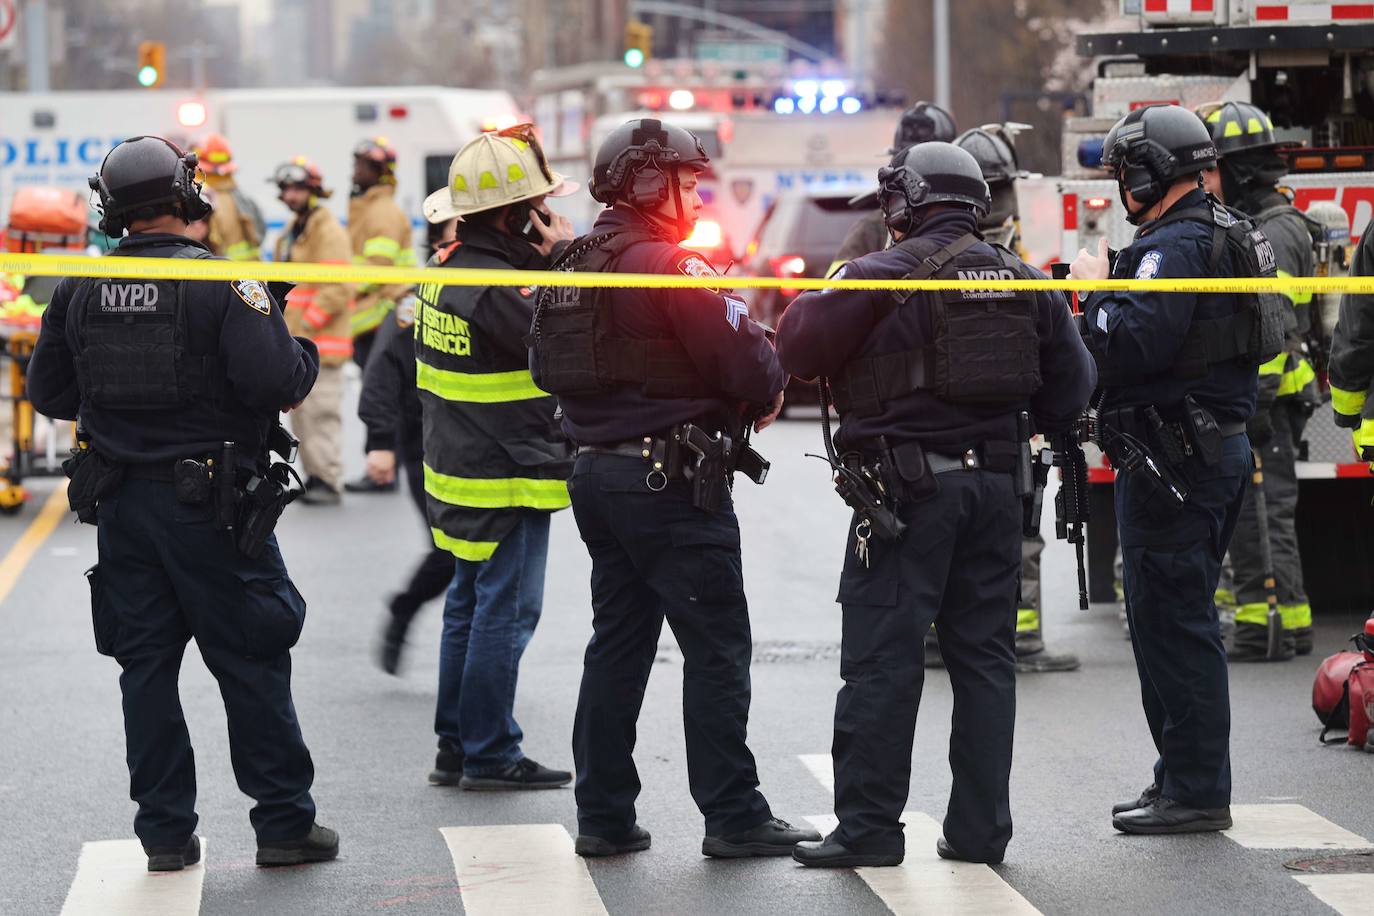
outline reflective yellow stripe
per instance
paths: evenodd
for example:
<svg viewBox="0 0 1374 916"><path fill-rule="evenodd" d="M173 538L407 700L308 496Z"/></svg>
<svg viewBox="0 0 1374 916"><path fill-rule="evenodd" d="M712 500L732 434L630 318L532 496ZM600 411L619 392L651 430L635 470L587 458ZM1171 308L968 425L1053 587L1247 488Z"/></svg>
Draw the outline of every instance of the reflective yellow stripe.
<svg viewBox="0 0 1374 916"><path fill-rule="evenodd" d="M501 373L471 374L439 369L421 360L417 362L417 388L449 401L473 403L499 403L533 399L548 396L536 386L528 369Z"/></svg>
<svg viewBox="0 0 1374 916"><path fill-rule="evenodd" d="M383 236L368 238L364 243L362 253L362 258L369 259L375 257L381 257L396 264L401 248L400 244L393 239Z"/></svg>
<svg viewBox="0 0 1374 916"><path fill-rule="evenodd" d="M476 562L482 562L490 559L499 545L498 542L483 542L469 541L448 536L438 528L431 529L435 545L440 548L448 550L460 559Z"/></svg>
<svg viewBox="0 0 1374 916"><path fill-rule="evenodd" d="M226 258L232 261L256 260L258 256L257 248L251 243L245 240L235 243L227 248L225 252Z"/></svg>
<svg viewBox="0 0 1374 916"><path fill-rule="evenodd" d="M1357 417L1361 415L1367 396L1366 391L1348 391L1331 384L1330 389L1332 398L1331 403L1335 412L1348 417Z"/></svg>
<svg viewBox="0 0 1374 916"><path fill-rule="evenodd" d="M1293 604L1280 604L1279 609L1285 629L1293 629L1311 627L1312 623L1311 605L1304 602Z"/></svg>
<svg viewBox="0 0 1374 916"><path fill-rule="evenodd" d="M1039 612L1033 609L1027 609L1023 608L1017 610L1016 632L1020 633L1027 632L1037 632L1040 628L1040 616Z"/></svg>
<svg viewBox="0 0 1374 916"><path fill-rule="evenodd" d="M1234 594L1231 590L1218 587L1214 594L1214 600L1216 604L1226 607L1233 607L1236 603L1236 599Z"/></svg>
<svg viewBox="0 0 1374 916"><path fill-rule="evenodd" d="M394 301L387 299L380 299L371 305L354 312L350 319L350 327L354 336L369 333L377 328L395 308Z"/></svg>
<svg viewBox="0 0 1374 916"><path fill-rule="evenodd" d="M569 507L570 499L565 481L528 478L467 478L443 474L424 464L425 490L429 495L446 504L468 508L487 509L526 508L552 511Z"/></svg>
<svg viewBox="0 0 1374 916"><path fill-rule="evenodd" d="M1247 623L1265 626L1268 622L1268 604L1264 602L1242 604L1238 607L1235 619L1237 623Z"/></svg>
<svg viewBox="0 0 1374 916"><path fill-rule="evenodd" d="M1300 358L1296 367L1284 372L1278 389L1277 396L1283 397L1297 394L1316 378L1316 373L1310 362L1304 358Z"/></svg>
<svg viewBox="0 0 1374 916"><path fill-rule="evenodd" d="M1352 431L1352 436L1355 449L1362 459L1368 461L1374 461L1374 419L1364 419L1358 428ZM1366 455L1366 448L1372 450Z"/></svg>
<svg viewBox="0 0 1374 916"><path fill-rule="evenodd" d="M1294 306L1309 304L1312 299L1312 292L1309 290L1299 291L1291 290L1285 290L1284 295L1289 298ZM1278 269L1275 274L1281 278L1293 278L1291 273L1282 269Z"/></svg>
<svg viewBox="0 0 1374 916"><path fill-rule="evenodd" d="M1259 366L1258 373L1260 376L1271 375L1279 375L1283 374L1286 364L1287 358L1287 353L1280 353L1279 355Z"/></svg>
<svg viewBox="0 0 1374 916"><path fill-rule="evenodd" d="M404 247L399 252L395 259L396 266L401 267L406 267L413 266L418 263L415 251L412 247Z"/></svg>

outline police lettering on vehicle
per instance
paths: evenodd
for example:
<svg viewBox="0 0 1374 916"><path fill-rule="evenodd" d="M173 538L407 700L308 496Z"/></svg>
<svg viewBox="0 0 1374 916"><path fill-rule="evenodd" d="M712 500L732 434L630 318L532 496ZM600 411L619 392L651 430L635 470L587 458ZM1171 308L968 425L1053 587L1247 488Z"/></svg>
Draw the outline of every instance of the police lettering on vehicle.
<svg viewBox="0 0 1374 916"><path fill-rule="evenodd" d="M266 290L258 280L240 280L231 284L234 291L247 305L264 315L271 315L271 300Z"/></svg>
<svg viewBox="0 0 1374 916"><path fill-rule="evenodd" d="M159 291L157 284L147 283L134 283L132 284L111 284L100 286L100 308L103 313L137 313L158 311Z"/></svg>

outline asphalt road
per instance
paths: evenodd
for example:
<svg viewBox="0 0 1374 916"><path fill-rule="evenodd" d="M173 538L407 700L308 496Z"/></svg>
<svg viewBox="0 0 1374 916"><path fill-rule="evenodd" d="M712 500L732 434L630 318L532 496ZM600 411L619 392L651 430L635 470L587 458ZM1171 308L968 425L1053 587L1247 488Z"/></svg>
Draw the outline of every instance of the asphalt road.
<svg viewBox="0 0 1374 916"><path fill-rule="evenodd" d="M295 659L295 702L316 763L320 820L342 834L342 856L331 864L271 871L255 869L247 800L234 787L218 690L194 650L187 655L181 693L197 753L201 823L207 854L198 913L211 914L471 913L529 911L518 894L543 894L547 912L583 912L545 867L578 881L611 914L1008 912L1081 913L1330 913L1282 863L1316 853L1301 819L1374 838L1374 758L1339 746L1321 748L1308 698L1316 659L1232 669L1234 792L1239 824L1273 819L1284 849L1261 848L1253 836L1125 837L1112 830L1108 808L1147 784L1154 754L1140 708L1133 659L1111 605L1078 612L1069 550L1053 542L1044 556L1047 636L1053 650L1079 653L1082 670L1021 678L1012 793L1016 832L1005 865L942 872L926 842L908 846L914 886L1002 887L1013 909L959 906L883 891L882 876L804 870L787 861L714 862L699 856L702 822L687 792L680 708L681 667L666 628L641 720L637 758L644 784L638 813L655 838L649 853L581 865L566 852L543 853L521 833L439 832L446 827L557 825L576 833L572 792L471 793L428 786L440 616L436 605L417 621L401 678L380 673L373 658L385 600L423 548L420 523L403 495L350 497L340 508L292 507L278 532L287 563L311 610ZM95 562L95 530L64 521L36 552L0 608L0 909L3 914L93 913L198 911L185 907L119 909L119 891L107 876L77 874L84 843L132 839L116 664L94 652L83 571ZM839 612L833 600L848 519L819 462L802 456L820 446L817 424L793 419L761 437L758 446L774 460L773 475L763 489L741 481L737 495L756 645L751 741L774 812L793 821L830 814L830 794L803 758L827 753L838 670ZM571 766L571 721L589 627L588 562L569 512L554 519L544 616L523 664L517 708L529 756L550 765ZM952 696L944 673L929 673L917 731L910 811L941 819L950 782L945 756ZM458 878L446 838L482 838L470 851L503 885ZM1339 648L1359 620L1319 618L1317 658ZM0 551L9 551L38 512L45 483L21 517L0 519ZM141 893L175 887L149 883L137 862L121 877ZM81 908L74 885L98 889L96 908Z"/></svg>

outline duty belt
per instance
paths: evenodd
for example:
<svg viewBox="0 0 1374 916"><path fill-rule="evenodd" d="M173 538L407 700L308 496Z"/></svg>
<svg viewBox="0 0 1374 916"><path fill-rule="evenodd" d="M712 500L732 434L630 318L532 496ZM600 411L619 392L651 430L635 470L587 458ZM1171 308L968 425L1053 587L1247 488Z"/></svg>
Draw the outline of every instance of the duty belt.
<svg viewBox="0 0 1374 916"><path fill-rule="evenodd" d="M659 492L666 488L669 481L679 479L691 482L694 506L714 512L720 505L725 490L732 486L734 472L739 471L758 484L764 483L770 464L748 445L748 432L740 443L720 432L711 433L689 422L675 427L661 437L645 436L619 443L579 446L577 454L604 454L641 459L650 465L644 481L650 490Z"/></svg>

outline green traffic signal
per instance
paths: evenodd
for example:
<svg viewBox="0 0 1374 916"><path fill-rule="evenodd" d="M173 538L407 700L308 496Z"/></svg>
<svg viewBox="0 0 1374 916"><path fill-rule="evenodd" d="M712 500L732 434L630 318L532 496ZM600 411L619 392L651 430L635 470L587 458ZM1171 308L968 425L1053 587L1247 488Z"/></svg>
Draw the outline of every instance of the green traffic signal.
<svg viewBox="0 0 1374 916"><path fill-rule="evenodd" d="M145 65L140 68L137 75L137 79L140 84L145 87L151 87L157 84L159 76L157 69L150 65Z"/></svg>
<svg viewBox="0 0 1374 916"><path fill-rule="evenodd" d="M643 65L645 58L644 52L638 48L630 48L625 51L624 56L624 63L631 68L637 68Z"/></svg>

